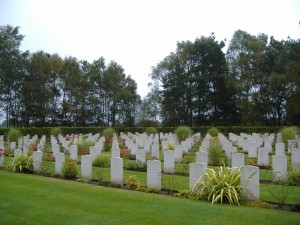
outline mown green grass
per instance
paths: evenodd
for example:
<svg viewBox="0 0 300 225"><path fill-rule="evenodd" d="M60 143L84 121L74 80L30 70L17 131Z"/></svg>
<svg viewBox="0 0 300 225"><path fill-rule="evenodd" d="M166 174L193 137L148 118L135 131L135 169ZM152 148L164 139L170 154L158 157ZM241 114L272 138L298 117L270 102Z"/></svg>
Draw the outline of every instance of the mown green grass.
<svg viewBox="0 0 300 225"><path fill-rule="evenodd" d="M295 225L300 224L299 217L299 213L295 213L275 210L242 206L219 205L212 205L207 202L188 199L182 199L168 196L111 188L65 180L26 174L12 173L0 170L0 184L1 188L0 199L0 225L7 225L17 224L28 225L44 225L53 224L57 225L98 224L169 224L228 224L233 225L237 224L250 225L256 224L273 225L291 224Z"/></svg>

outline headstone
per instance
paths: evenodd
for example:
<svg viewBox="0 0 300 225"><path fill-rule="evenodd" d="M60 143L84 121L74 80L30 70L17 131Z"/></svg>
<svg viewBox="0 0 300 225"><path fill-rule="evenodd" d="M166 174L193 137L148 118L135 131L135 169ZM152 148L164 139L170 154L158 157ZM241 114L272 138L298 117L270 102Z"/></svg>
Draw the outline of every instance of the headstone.
<svg viewBox="0 0 300 225"><path fill-rule="evenodd" d="M174 174L175 172L175 168L174 151L172 150L164 150L164 172L167 173Z"/></svg>
<svg viewBox="0 0 300 225"><path fill-rule="evenodd" d="M92 180L92 156L90 155L81 155L81 177L85 179Z"/></svg>
<svg viewBox="0 0 300 225"><path fill-rule="evenodd" d="M72 145L70 148L70 159L73 160L77 161L77 155L78 149L77 145Z"/></svg>
<svg viewBox="0 0 300 225"><path fill-rule="evenodd" d="M248 157L251 158L256 158L257 156L257 144L254 142L250 142L250 144L248 146Z"/></svg>
<svg viewBox="0 0 300 225"><path fill-rule="evenodd" d="M291 154L292 168L295 169L300 169L300 146L297 147L299 148L292 148L291 150Z"/></svg>
<svg viewBox="0 0 300 225"><path fill-rule="evenodd" d="M155 188L159 190L161 190L161 161L157 160L148 160L147 163L147 188Z"/></svg>
<svg viewBox="0 0 300 225"><path fill-rule="evenodd" d="M260 147L259 149L258 147L258 166L268 166L269 164L269 151L268 149L264 147Z"/></svg>
<svg viewBox="0 0 300 225"><path fill-rule="evenodd" d="M14 158L16 158L20 156L21 154L22 156L22 152L23 153L21 149L18 149L14 150Z"/></svg>
<svg viewBox="0 0 300 225"><path fill-rule="evenodd" d="M243 153L233 153L232 156L231 167L234 168L239 168L244 166L245 164L245 157Z"/></svg>
<svg viewBox="0 0 300 225"><path fill-rule="evenodd" d="M57 155L56 154L60 153L60 148L58 144L53 144L52 147L52 151L53 155Z"/></svg>
<svg viewBox="0 0 300 225"><path fill-rule="evenodd" d="M111 183L121 185L123 186L123 158L117 157L113 158L111 158Z"/></svg>
<svg viewBox="0 0 300 225"><path fill-rule="evenodd" d="M15 150L16 146L16 142L10 142L9 147L11 150Z"/></svg>
<svg viewBox="0 0 300 225"><path fill-rule="evenodd" d="M197 163L190 163L189 166L189 189L192 190L195 184L199 179L200 177L206 173L207 169L207 165L203 163L195 162ZM201 182L204 182L204 178L202 176Z"/></svg>
<svg viewBox="0 0 300 225"><path fill-rule="evenodd" d="M196 153L196 162L203 163L207 166L208 164L208 153L203 151L200 151Z"/></svg>
<svg viewBox="0 0 300 225"><path fill-rule="evenodd" d="M33 171L36 172L41 172L42 168L42 164L43 152L41 151L34 151L33 154Z"/></svg>
<svg viewBox="0 0 300 225"><path fill-rule="evenodd" d="M151 147L151 159L152 159L155 160L153 159L159 160L160 159L159 152L159 145L157 144L153 144Z"/></svg>
<svg viewBox="0 0 300 225"><path fill-rule="evenodd" d="M275 154L278 155L285 155L285 144L283 143L275 143Z"/></svg>
<svg viewBox="0 0 300 225"><path fill-rule="evenodd" d="M287 169L287 156L285 155L273 155L272 158L272 162L273 178L273 182L275 182L282 181L286 179Z"/></svg>
<svg viewBox="0 0 300 225"><path fill-rule="evenodd" d="M241 194L243 199L253 200L256 201L260 198L259 179L259 168L254 166L245 166L240 169L241 174L241 183L243 187L242 193Z"/></svg>
<svg viewBox="0 0 300 225"><path fill-rule="evenodd" d="M90 149L90 154L92 158L92 162L96 157L98 157L96 156L101 154L100 149L96 146L91 146Z"/></svg>
<svg viewBox="0 0 300 225"><path fill-rule="evenodd" d="M120 157L120 148L118 147L113 147L111 150L111 158L115 158Z"/></svg>
<svg viewBox="0 0 300 225"><path fill-rule="evenodd" d="M175 162L181 162L182 160L182 155L183 151L182 150L182 146L180 145L178 145L174 147L174 154Z"/></svg>
<svg viewBox="0 0 300 225"><path fill-rule="evenodd" d="M61 176L63 175L62 167L64 162L65 162L65 154L63 153L59 153L55 154L55 173Z"/></svg>
<svg viewBox="0 0 300 225"><path fill-rule="evenodd" d="M4 161L5 153L4 155L5 151L4 153L3 141L0 141L0 168L3 168L4 166Z"/></svg>
<svg viewBox="0 0 300 225"><path fill-rule="evenodd" d="M136 161L137 163L142 165L142 164L146 163L146 150L144 149L137 149L136 157Z"/></svg>

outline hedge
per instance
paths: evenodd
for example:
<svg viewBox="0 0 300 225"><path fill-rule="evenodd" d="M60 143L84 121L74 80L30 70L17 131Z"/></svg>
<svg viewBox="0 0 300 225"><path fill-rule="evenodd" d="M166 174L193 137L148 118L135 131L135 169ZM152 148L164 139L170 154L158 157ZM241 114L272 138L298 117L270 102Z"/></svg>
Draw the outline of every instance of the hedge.
<svg viewBox="0 0 300 225"><path fill-rule="evenodd" d="M236 134L245 133L249 134L256 133L275 133L280 132L278 131L284 127L278 126L215 126L219 131L225 135L227 135L231 132ZM83 134L92 133L92 134L101 133L107 127L61 127L63 135L75 133L75 134L79 134L79 133ZM37 135L40 137L44 135L50 136L51 127L30 127L26 128L18 128L22 133L23 136L29 134L30 136ZM123 132L128 133L126 132L137 133L135 132L142 133L146 131L147 127L113 127L117 133ZM192 127L194 133L200 132L204 136L208 130L212 126L202 126L200 127ZM173 133L176 127L157 127L158 132L169 133ZM9 128L0 128L0 135L8 136L7 135Z"/></svg>

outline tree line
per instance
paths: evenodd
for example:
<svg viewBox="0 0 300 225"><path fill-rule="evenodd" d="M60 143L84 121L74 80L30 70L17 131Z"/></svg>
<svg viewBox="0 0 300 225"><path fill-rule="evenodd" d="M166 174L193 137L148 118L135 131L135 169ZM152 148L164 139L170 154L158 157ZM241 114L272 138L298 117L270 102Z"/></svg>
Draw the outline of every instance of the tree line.
<svg viewBox="0 0 300 225"><path fill-rule="evenodd" d="M225 41L217 42L213 33L208 37L197 38L194 42L188 41L178 42L176 51L171 53L154 67L151 74L152 82L152 91L146 98L147 102L159 97L159 101L153 100L153 102L159 102L161 120L165 126L177 126L183 124L191 126L199 126L204 124L211 125L300 125L300 39L296 40L290 39L279 41L272 37L268 38L267 34L252 35L239 29L233 35L228 46L226 54L222 51L225 46Z"/></svg>
<svg viewBox="0 0 300 225"><path fill-rule="evenodd" d="M225 41L218 42L213 33L208 37L203 36L193 41L187 41L177 42L177 48L151 69L151 90L143 100L137 93L137 85L130 75L126 75L122 66L113 61L106 63L103 57L90 62L72 57L61 58L58 54L51 54L41 51L33 53L20 51L20 46L24 36L19 33L19 27L6 26L0 26L0 108L7 126L124 126L122 127L158 125L175 127L181 125L195 126L210 125L275 125L300 124L300 40L287 39L279 41L272 37L262 34L255 36L241 30L235 32L227 47L228 52L224 53Z"/></svg>

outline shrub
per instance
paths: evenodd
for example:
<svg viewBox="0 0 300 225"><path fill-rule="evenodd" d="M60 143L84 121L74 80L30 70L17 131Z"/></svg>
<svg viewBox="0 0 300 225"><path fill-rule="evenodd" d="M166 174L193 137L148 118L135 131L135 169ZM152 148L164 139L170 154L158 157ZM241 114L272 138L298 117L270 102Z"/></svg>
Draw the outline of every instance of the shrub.
<svg viewBox="0 0 300 225"><path fill-rule="evenodd" d="M148 129L147 127L145 131L148 135L153 134L158 133L158 132L157 128L153 127L148 127Z"/></svg>
<svg viewBox="0 0 300 225"><path fill-rule="evenodd" d="M223 147L219 144L214 144L209 147L209 151L210 161L211 165L216 166L224 164L224 156L222 148Z"/></svg>
<svg viewBox="0 0 300 225"><path fill-rule="evenodd" d="M235 168L225 167L220 166L216 172L213 168L209 168L207 172L198 179L194 186L192 191L198 198L207 200L212 202L212 204L219 202L224 203L222 202L227 202L231 204L235 204L239 205L239 201L241 197L242 186L240 180L240 170Z"/></svg>
<svg viewBox="0 0 300 225"><path fill-rule="evenodd" d="M102 131L102 135L106 138L110 138L114 136L113 135L115 132L116 131L112 128L106 128Z"/></svg>
<svg viewBox="0 0 300 225"><path fill-rule="evenodd" d="M184 141L185 140L190 136L194 133L193 132L191 128L186 126L179 126L181 127L177 127L175 130L175 133L178 137L180 141Z"/></svg>
<svg viewBox="0 0 300 225"><path fill-rule="evenodd" d="M293 126L294 127L286 127L280 130L280 132L282 135L282 137L285 143L287 143L288 140L291 140L295 138L295 135L299 134L299 129L297 127Z"/></svg>
<svg viewBox="0 0 300 225"><path fill-rule="evenodd" d="M110 156L108 155L101 154L97 156L93 161L92 165L95 167L102 167L109 168L110 166Z"/></svg>
<svg viewBox="0 0 300 225"><path fill-rule="evenodd" d="M300 170L290 170L287 174L287 181L289 185L294 186L300 186Z"/></svg>
<svg viewBox="0 0 300 225"><path fill-rule="evenodd" d="M120 157L123 158L129 158L129 157L131 154L130 150L125 148L121 148L123 149L120 149Z"/></svg>
<svg viewBox="0 0 300 225"><path fill-rule="evenodd" d="M63 165L63 174L65 178L70 179L75 178L77 175L79 171L79 169L75 160L66 160Z"/></svg>
<svg viewBox="0 0 300 225"><path fill-rule="evenodd" d="M89 154L89 150L91 146L94 146L94 143L89 141L83 141L82 143L78 143L77 145L78 149L78 154L81 155L85 155Z"/></svg>
<svg viewBox="0 0 300 225"><path fill-rule="evenodd" d="M137 161L128 161L127 165L125 167L126 170L130 170L135 171L145 172L147 171L147 167L146 163L143 164L139 163L135 162Z"/></svg>
<svg viewBox="0 0 300 225"><path fill-rule="evenodd" d="M211 137L218 137L218 133L219 133L218 129L214 127L213 127L209 129L208 132L209 133Z"/></svg>
<svg viewBox="0 0 300 225"><path fill-rule="evenodd" d="M137 177L135 176L137 175L133 175L129 176L126 180L126 185L128 189L133 190L139 190L141 185L140 184L140 183Z"/></svg>
<svg viewBox="0 0 300 225"><path fill-rule="evenodd" d="M60 134L62 134L62 129L59 127L54 127L50 129L50 134L56 137Z"/></svg>
<svg viewBox="0 0 300 225"><path fill-rule="evenodd" d="M18 142L18 140L22 135L21 131L15 128L11 128L8 133L8 138L10 142Z"/></svg>
<svg viewBox="0 0 300 225"><path fill-rule="evenodd" d="M11 158L8 162L6 166L6 169L11 170L14 172L32 172L33 170L33 159L32 155L30 155L22 154L15 158Z"/></svg>

